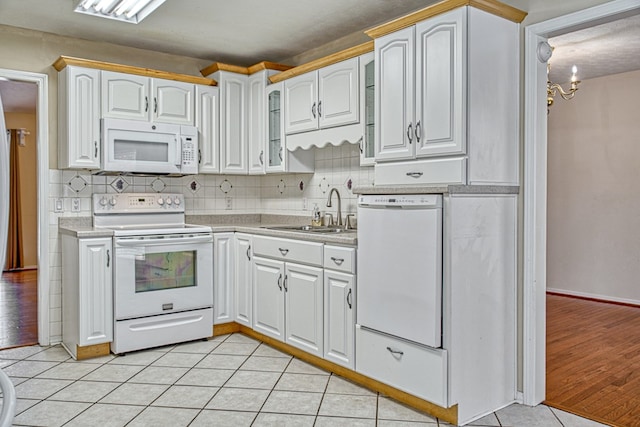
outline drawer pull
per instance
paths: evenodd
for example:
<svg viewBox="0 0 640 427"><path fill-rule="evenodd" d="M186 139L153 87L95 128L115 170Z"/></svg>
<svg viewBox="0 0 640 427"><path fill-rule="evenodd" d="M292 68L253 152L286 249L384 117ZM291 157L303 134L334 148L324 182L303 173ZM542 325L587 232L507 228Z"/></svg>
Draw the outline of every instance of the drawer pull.
<svg viewBox="0 0 640 427"><path fill-rule="evenodd" d="M282 291L282 274L280 274L278 279L277 284L279 288L280 291Z"/></svg>
<svg viewBox="0 0 640 427"><path fill-rule="evenodd" d="M335 264L339 265L339 266L343 264L344 260L345 259L341 258L331 257L331 259Z"/></svg>
<svg viewBox="0 0 640 427"><path fill-rule="evenodd" d="M399 350L395 350L388 346L389 347L386 347L387 350L394 355L403 355L404 353L403 351Z"/></svg>
<svg viewBox="0 0 640 427"><path fill-rule="evenodd" d="M280 248L279 249L279 250L283 256L286 256L288 254L289 250L290 249Z"/></svg>
<svg viewBox="0 0 640 427"><path fill-rule="evenodd" d="M406 175L413 178L418 178L422 176L423 174L423 172L407 172Z"/></svg>

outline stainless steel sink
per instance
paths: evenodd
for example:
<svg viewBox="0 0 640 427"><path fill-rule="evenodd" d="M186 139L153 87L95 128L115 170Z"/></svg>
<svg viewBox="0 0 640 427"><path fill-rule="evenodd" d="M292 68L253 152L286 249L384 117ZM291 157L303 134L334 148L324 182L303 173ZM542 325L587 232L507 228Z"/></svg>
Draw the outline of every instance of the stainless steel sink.
<svg viewBox="0 0 640 427"><path fill-rule="evenodd" d="M332 227L326 226L319 226L303 225L301 226L292 225L288 226L268 226L263 228L271 230L290 231L295 231L317 233L337 233L354 232L357 230L351 229L347 230L343 228Z"/></svg>

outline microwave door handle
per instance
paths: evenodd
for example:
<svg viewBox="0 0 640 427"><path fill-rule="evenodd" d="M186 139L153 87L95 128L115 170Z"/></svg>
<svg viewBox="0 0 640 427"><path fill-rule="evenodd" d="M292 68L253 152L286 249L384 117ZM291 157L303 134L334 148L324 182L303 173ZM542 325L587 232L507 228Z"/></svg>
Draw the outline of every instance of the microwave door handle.
<svg viewBox="0 0 640 427"><path fill-rule="evenodd" d="M176 158L175 165L179 167L183 166L182 165L182 137L178 136L176 138Z"/></svg>

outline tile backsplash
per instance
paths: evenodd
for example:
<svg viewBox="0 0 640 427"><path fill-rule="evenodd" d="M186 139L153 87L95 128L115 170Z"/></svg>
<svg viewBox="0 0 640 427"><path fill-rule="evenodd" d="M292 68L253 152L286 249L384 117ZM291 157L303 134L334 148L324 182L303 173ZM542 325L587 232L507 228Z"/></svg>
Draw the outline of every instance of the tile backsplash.
<svg viewBox="0 0 640 427"><path fill-rule="evenodd" d="M275 174L250 176L238 175L197 175L178 177L98 176L85 171L59 170L49 170L49 207L50 217L49 247L50 269L50 339L53 343L61 341L62 335L61 310L61 244L58 234L58 218L63 217L88 217L92 215L91 199L92 193L140 192L181 193L185 195L186 215L196 215L242 213L280 214L310 216L316 203L322 212L336 213L336 203L330 208L326 207L327 197L331 188L337 188L341 196L343 215L356 212L356 197L350 189L355 185L369 185L373 183L373 168L359 166L360 154L358 145L344 144L338 147L330 146L315 149L315 172L306 174ZM57 212L56 201L62 201L62 212Z"/></svg>

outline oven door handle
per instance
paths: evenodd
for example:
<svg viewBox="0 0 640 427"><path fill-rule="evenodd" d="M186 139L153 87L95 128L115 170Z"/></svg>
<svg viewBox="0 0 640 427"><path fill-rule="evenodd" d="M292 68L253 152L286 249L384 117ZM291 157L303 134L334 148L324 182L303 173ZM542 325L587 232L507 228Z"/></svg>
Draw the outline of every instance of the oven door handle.
<svg viewBox="0 0 640 427"><path fill-rule="evenodd" d="M117 246L152 246L169 245L183 243L197 243L212 242L214 238L210 235L203 236L199 236L179 237L173 238L169 237L160 239L118 238L115 242Z"/></svg>

